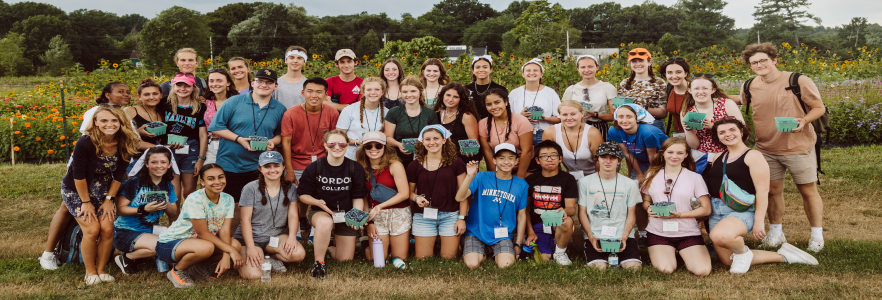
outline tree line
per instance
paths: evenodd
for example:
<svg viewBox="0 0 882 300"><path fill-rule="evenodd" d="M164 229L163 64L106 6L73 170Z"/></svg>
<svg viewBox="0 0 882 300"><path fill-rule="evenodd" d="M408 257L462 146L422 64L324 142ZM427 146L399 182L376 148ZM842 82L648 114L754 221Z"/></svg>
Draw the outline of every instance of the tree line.
<svg viewBox="0 0 882 300"><path fill-rule="evenodd" d="M151 19L137 14L119 15L105 11L81 9L68 13L50 4L31 2L6 3L0 0L0 76L19 76L46 72L55 76L63 69L77 63L87 70L95 69L101 60L117 61L129 58L133 51L138 51L147 67L164 70L173 68L172 57L175 50L182 47L194 47L205 60L211 55L227 58L237 56L258 60L281 57L285 48L290 45L304 46L312 53L329 59L337 49L351 48L359 55L375 55L386 47L399 47L393 41L407 41L432 36L437 44L483 47L494 53L504 52L526 57L550 52L562 54L565 48L617 47L633 42L653 45L653 50L670 54L696 51L714 44L734 50L756 41L802 45L822 51L831 51L846 59L856 54L855 49L863 46L876 47L882 45L882 25L868 23L865 17L856 17L843 26L823 27L820 19L813 15L808 0L762 0L753 13L756 22L751 28L734 28L734 19L721 13L728 3L722 0L682 0L670 7L649 1L630 6L607 2L569 9L545 0L512 2L502 12L476 0L441 0L429 11L417 17L406 13L394 19L385 13L373 14L366 13L321 17L309 15L305 8L292 4L270 3L236 3L225 5L205 14L178 6L166 9ZM395 53L388 49L382 53Z"/></svg>

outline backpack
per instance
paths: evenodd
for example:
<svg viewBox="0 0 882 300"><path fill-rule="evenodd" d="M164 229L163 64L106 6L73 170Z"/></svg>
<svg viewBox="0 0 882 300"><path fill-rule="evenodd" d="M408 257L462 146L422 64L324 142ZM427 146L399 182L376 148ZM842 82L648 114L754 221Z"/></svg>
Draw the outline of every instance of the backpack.
<svg viewBox="0 0 882 300"><path fill-rule="evenodd" d="M83 234L79 225L75 222L70 222L62 233L61 237L55 247L54 253L61 263L66 263L83 264L82 254L80 250L80 245L83 239Z"/></svg>
<svg viewBox="0 0 882 300"><path fill-rule="evenodd" d="M667 118L666 135L671 136L672 127L672 123L674 118L672 115ZM670 96L672 89L673 91L673 87L674 86L669 83L667 85L666 83L665 96L666 98Z"/></svg>
<svg viewBox="0 0 882 300"><path fill-rule="evenodd" d="M822 133L826 133L826 139L829 139L830 118L829 109L825 107L825 113L810 124L814 127L817 136L815 146L817 168L817 172L821 174L826 174L822 170L821 166L820 151L825 139L821 135ZM797 98L804 113L808 114L808 109L801 96L801 89L798 83L798 79L803 74L794 72L790 74L789 83L789 87L784 89L791 91ZM745 115L750 113L750 108L751 94L749 88L755 77L747 80L743 86L745 97L742 102L746 107ZM820 185L820 178L817 183Z"/></svg>

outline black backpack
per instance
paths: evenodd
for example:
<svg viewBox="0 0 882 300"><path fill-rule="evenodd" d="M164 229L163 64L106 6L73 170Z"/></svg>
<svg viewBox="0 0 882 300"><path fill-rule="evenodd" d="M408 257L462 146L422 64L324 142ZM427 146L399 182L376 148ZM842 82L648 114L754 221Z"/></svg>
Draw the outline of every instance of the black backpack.
<svg viewBox="0 0 882 300"><path fill-rule="evenodd" d="M821 174L826 174L822 171L821 166L820 151L825 139L821 135L822 133L826 133L826 139L829 138L830 119L829 110L825 106L825 113L819 118L811 123L815 130L817 136L815 146L817 168L817 172ZM789 78L789 87L784 89L791 91L797 98L804 113L808 114L808 109L801 96L801 89L798 82L799 77L803 75L800 73L792 72ZM743 89L745 96L742 102L746 107L745 115L750 113L751 94L749 88L755 77L747 80L743 85ZM817 183L820 185L820 178Z"/></svg>
<svg viewBox="0 0 882 300"><path fill-rule="evenodd" d="M62 264L66 263L83 264L82 254L80 250L80 246L83 238L83 234L79 225L75 222L70 222L63 232L61 237L55 247L54 251L53 251L57 259L59 259Z"/></svg>

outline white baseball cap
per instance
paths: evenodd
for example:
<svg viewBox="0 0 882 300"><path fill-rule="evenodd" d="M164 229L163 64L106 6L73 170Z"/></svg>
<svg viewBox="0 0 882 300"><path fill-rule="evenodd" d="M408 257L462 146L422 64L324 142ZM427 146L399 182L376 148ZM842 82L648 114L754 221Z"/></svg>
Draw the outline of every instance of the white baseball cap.
<svg viewBox="0 0 882 300"><path fill-rule="evenodd" d="M497 145L494 150L494 156L498 154L502 151L509 151L518 156L518 152L516 150L515 146L509 143L502 143L498 145Z"/></svg>

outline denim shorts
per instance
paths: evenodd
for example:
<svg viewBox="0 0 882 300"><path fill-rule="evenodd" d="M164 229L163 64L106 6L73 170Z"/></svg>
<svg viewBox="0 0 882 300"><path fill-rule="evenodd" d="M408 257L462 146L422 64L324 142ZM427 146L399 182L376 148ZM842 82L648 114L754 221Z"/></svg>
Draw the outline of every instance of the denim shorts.
<svg viewBox="0 0 882 300"><path fill-rule="evenodd" d="M459 211L451 212L446 212L438 211L438 220L428 219L424 218L422 213L417 213L413 215L412 226L412 235L419 237L452 236L456 236L455 225L458 220L459 215Z"/></svg>
<svg viewBox="0 0 882 300"><path fill-rule="evenodd" d="M543 129L538 129L537 131L536 129L533 139L533 144L534 146L538 144L542 141L542 137L544 133L545 130Z"/></svg>
<svg viewBox="0 0 882 300"><path fill-rule="evenodd" d="M650 165L650 163L645 163L637 160L638 166L644 175L646 174ZM631 172L631 179L636 179L636 172ZM622 164L623 164L624 167L624 161Z"/></svg>
<svg viewBox="0 0 882 300"><path fill-rule="evenodd" d="M187 141L187 145L189 146L189 150L188 154L174 154L174 158L176 161L181 173L186 173L193 174L195 169L195 164L198 159L199 153L199 139L191 139Z"/></svg>
<svg viewBox="0 0 882 300"><path fill-rule="evenodd" d="M113 243L113 247L118 250L124 253L129 253L133 252L137 240L145 233L141 232L118 228L114 228Z"/></svg>
<svg viewBox="0 0 882 300"><path fill-rule="evenodd" d="M737 212L726 205L720 198L712 197L711 202L712 213L709 217L709 222L710 230L713 230L717 223L728 217L734 217L739 219L745 224L748 233L751 232L754 224L755 216L755 206L752 206L748 211L742 212Z"/></svg>
<svg viewBox="0 0 882 300"><path fill-rule="evenodd" d="M176 263L175 251L179 244L188 239L180 239L176 240L173 240L167 243L157 242L155 249L157 259L161 260L167 263Z"/></svg>

